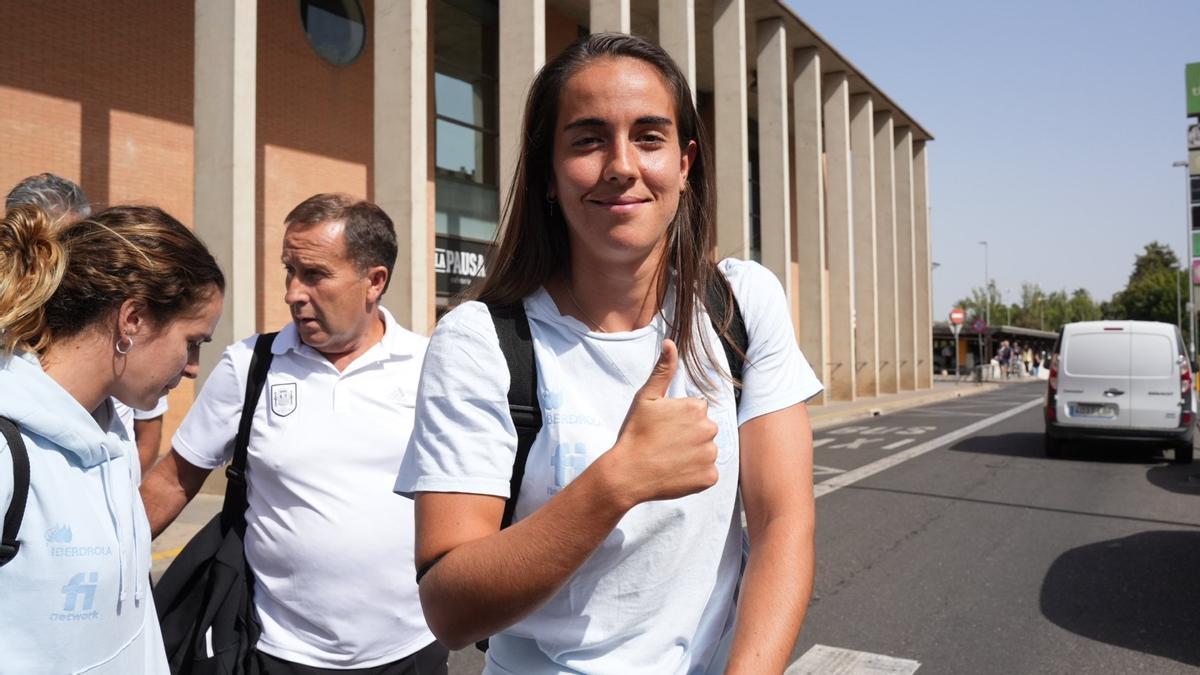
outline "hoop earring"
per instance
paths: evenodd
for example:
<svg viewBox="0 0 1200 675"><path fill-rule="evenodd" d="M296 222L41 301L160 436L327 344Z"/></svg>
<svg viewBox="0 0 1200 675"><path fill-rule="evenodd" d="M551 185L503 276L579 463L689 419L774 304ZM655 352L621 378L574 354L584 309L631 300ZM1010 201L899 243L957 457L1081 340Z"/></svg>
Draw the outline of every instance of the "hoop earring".
<svg viewBox="0 0 1200 675"><path fill-rule="evenodd" d="M128 335L124 335L115 342L115 351L121 355L127 355L132 349L134 345L134 342L132 337ZM128 341L127 345L123 346L123 341Z"/></svg>

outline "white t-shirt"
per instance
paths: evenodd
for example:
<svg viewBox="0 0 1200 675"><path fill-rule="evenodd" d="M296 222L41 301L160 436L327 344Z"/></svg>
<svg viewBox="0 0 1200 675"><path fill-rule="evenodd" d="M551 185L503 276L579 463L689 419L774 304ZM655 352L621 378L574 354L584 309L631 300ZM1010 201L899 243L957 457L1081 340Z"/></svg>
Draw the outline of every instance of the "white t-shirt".
<svg viewBox="0 0 1200 675"><path fill-rule="evenodd" d="M340 373L323 355L302 343L292 323L273 342L274 358L254 417L248 452L248 494L246 556L256 578L255 601L264 629L257 648L284 660L323 668L367 668L398 660L435 641L424 622L414 577L412 501L394 495L392 488L412 426L417 380L428 339L405 330L384 310L385 337ZM254 337L228 347L172 441L174 448L186 461L203 468L215 468L231 459L254 341Z"/></svg>
<svg viewBox="0 0 1200 675"><path fill-rule="evenodd" d="M152 420L163 416L168 409L168 396L162 396L152 410L142 410L133 408L122 403L114 398L113 403L116 413L129 433L130 438L134 439L134 420Z"/></svg>
<svg viewBox="0 0 1200 675"><path fill-rule="evenodd" d="M628 512L611 534L551 600L523 620L491 639L485 673L522 675L565 672L670 674L720 672L724 665L723 644L731 637L741 556L740 506L737 498L739 463L738 424L806 400L822 388L797 346L783 290L772 274L756 263L726 259L721 264L739 302L750 340L741 401L736 413L731 384L709 371L722 388L708 415L719 424L718 483L707 490L681 499L643 503ZM525 299L537 365L543 427L530 451L515 516L519 520L539 508L614 444L633 397L649 376L667 330L662 314L644 328L625 333L595 333L577 320L561 315L543 288ZM517 441L507 404L508 372L487 307L472 301L453 310L439 323L427 353L417 406L417 421L396 485L397 492L464 492L507 497ZM681 361L668 393L673 397L701 395L701 388L689 379ZM706 315L695 323L724 371L726 364L721 344Z"/></svg>

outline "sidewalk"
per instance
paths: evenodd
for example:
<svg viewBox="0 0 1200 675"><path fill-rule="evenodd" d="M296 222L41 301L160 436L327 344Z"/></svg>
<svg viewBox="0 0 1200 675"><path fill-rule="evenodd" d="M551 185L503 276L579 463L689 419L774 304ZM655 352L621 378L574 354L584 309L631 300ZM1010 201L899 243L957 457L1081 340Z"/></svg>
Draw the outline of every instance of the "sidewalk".
<svg viewBox="0 0 1200 675"><path fill-rule="evenodd" d="M851 402L837 401L808 407L813 429L818 430L856 420L996 390L1007 385L1037 380L1030 377L979 383L936 377L931 389L904 392ZM179 551L221 508L224 495L201 492L187 506L176 521L152 543L152 576L156 581Z"/></svg>

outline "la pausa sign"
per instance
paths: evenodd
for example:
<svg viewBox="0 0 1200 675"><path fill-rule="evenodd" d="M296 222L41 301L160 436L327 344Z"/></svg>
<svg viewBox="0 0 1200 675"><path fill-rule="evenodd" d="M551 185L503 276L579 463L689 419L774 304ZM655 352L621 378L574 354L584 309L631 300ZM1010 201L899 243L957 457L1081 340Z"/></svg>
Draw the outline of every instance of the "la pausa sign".
<svg viewBox="0 0 1200 675"><path fill-rule="evenodd" d="M469 240L437 236L434 254L435 273L438 293L446 295L451 295L462 291L477 279L485 277L487 273L486 259L490 244Z"/></svg>

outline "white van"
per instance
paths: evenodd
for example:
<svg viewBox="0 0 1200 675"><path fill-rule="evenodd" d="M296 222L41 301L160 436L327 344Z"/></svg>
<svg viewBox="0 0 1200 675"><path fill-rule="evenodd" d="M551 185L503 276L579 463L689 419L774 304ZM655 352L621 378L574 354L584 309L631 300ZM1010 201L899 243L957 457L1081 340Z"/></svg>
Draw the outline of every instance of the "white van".
<svg viewBox="0 0 1200 675"><path fill-rule="evenodd" d="M1048 456L1060 456L1064 442L1079 439L1120 439L1152 442L1173 447L1176 463L1192 462L1196 404L1193 388L1193 365L1189 362L1180 332L1173 324L1141 321L1092 321L1066 324L1060 333L1051 365L1045 408L1045 449Z"/></svg>

